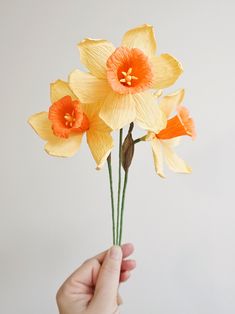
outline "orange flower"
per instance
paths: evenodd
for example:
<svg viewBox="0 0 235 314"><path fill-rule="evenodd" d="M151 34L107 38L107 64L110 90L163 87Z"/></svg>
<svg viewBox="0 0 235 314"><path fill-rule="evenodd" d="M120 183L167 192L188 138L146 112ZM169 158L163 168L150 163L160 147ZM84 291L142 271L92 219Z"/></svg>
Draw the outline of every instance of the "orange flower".
<svg viewBox="0 0 235 314"><path fill-rule="evenodd" d="M92 154L97 164L97 168L101 168L108 156L113 146L113 141L111 135L111 130L98 116L99 107L88 104L81 104L77 97L73 93L66 82L59 80L51 84L51 100L52 104L49 109L49 112L40 112L30 117L28 121L29 123L40 137L47 142L45 146L45 151L52 156L64 157L68 157L72 156L76 153L80 146L83 135L86 133L87 137L87 141Z"/></svg>
<svg viewBox="0 0 235 314"><path fill-rule="evenodd" d="M192 137L194 139L196 136L195 127L193 119L190 117L188 109L185 107L181 106L175 109L179 113L172 118L168 120L167 119L167 124L166 128L162 130L157 134L156 135L157 138L161 140L171 139L179 136L188 135ZM163 106L161 106L162 108L163 110Z"/></svg>
<svg viewBox="0 0 235 314"><path fill-rule="evenodd" d="M107 78L110 85L114 91L120 94L134 94L145 90L151 88L152 83L153 79L153 74L151 65L149 59L141 50L136 48L130 49L126 47L120 47L111 55L107 61Z"/></svg>
<svg viewBox="0 0 235 314"><path fill-rule="evenodd" d="M168 54L156 55L156 42L154 34L153 27L149 25L143 25L136 28L129 30L124 36L120 47L116 49L109 41L101 40L85 39L78 45L80 52L81 61L88 69L90 73L84 73L80 70L76 70L71 73L69 77L69 82L70 86L73 91L83 103L100 103L100 116L113 130L122 128L129 123L134 121L141 127L153 132L157 132L165 127L166 122L158 106L156 106L154 96L147 90L165 88L173 84L182 73L182 69L181 65L175 58Z"/></svg>
<svg viewBox="0 0 235 314"><path fill-rule="evenodd" d="M174 151L174 147L178 145L180 137L186 135L190 136L194 139L196 135L195 127L193 119L190 117L188 109L182 106L182 102L184 97L184 90L180 90L173 94L163 97L159 105L161 109L165 114L168 118L166 127L157 133L149 132L147 136L146 135L146 140L150 140L152 148L155 166L156 171L159 176L165 177L163 167L164 159L171 170L176 172L187 173L191 173L191 168L179 157L178 157ZM169 119L169 117L173 111L177 111L177 115Z"/></svg>
<svg viewBox="0 0 235 314"><path fill-rule="evenodd" d="M72 133L76 133L81 134L89 129L89 121L85 113L83 112L82 107L78 100L72 100L71 96L67 95L52 104L49 109L48 119L52 121L52 129L55 135L62 138L68 138Z"/></svg>

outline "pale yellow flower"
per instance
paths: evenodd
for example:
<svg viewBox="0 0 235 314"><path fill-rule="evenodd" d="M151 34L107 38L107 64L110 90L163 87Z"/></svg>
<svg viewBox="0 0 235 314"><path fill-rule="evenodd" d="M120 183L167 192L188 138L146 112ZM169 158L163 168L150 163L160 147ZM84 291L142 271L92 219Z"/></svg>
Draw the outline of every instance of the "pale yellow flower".
<svg viewBox="0 0 235 314"><path fill-rule="evenodd" d="M45 150L47 153L53 156L64 157L71 157L78 151L84 134L86 133L89 147L94 158L98 168L102 167L110 152L113 146L113 140L111 134L111 130L100 118L98 114L99 110L99 107L92 104L81 104L78 99L73 93L66 82L59 80L51 84L51 105L48 112L42 112L35 114L29 118L28 122L42 139L46 141Z"/></svg>
<svg viewBox="0 0 235 314"><path fill-rule="evenodd" d="M101 103L100 116L113 130L122 128L127 124L134 121L141 127L153 132L157 132L165 127L166 121L164 116L158 106L156 106L154 96L147 90L165 88L171 85L175 82L182 72L182 68L179 62L175 58L168 54L156 55L156 42L153 27L149 25L142 25L142 26L129 30L124 36L120 47L116 49L111 42L105 40L85 39L78 45L80 52L81 61L88 69L90 73L85 73L77 69L72 72L69 77L69 84L72 90L83 103Z"/></svg>
<svg viewBox="0 0 235 314"><path fill-rule="evenodd" d="M192 169L174 152L174 147L178 145L180 140L181 136L187 135L193 138L196 136L195 128L193 120L189 115L188 109L182 106L182 104L184 97L184 90L182 89L177 92L173 94L163 97L159 105L161 109L165 114L168 119L166 127L157 133L149 132L147 136L146 135L146 140L150 140L154 159L155 168L158 175L165 178L164 171L164 159L168 167L173 171L183 173L191 173ZM178 113L171 118L169 118L174 111Z"/></svg>

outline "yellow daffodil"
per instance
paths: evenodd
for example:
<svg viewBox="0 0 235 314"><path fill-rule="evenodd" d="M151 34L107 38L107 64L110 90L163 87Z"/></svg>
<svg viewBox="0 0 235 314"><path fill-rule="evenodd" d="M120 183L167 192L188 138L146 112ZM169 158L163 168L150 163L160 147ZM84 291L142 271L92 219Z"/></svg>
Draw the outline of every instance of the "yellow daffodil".
<svg viewBox="0 0 235 314"><path fill-rule="evenodd" d="M182 102L184 98L184 90L182 89L175 93L164 97L161 99L159 106L166 116L168 118L166 128L157 133L149 132L146 139L151 141L152 150L154 159L155 167L157 174L162 177L166 177L164 175L163 164L165 159L166 163L171 170L176 172L187 173L191 173L191 169L174 151L174 147L178 145L181 136L187 135L193 138L196 136L194 123L193 119L189 115L188 109L182 106ZM171 118L169 118L173 111L177 111L177 114Z"/></svg>
<svg viewBox="0 0 235 314"><path fill-rule="evenodd" d="M116 49L111 42L105 40L85 39L78 45L80 52L81 61L88 69L90 73L85 73L77 69L72 72L69 77L69 85L76 96L80 99L82 103L100 103L100 116L113 130L122 128L127 124L134 121L141 127L156 133L165 127L166 120L159 107L155 105L154 95L147 90L152 89L160 89L165 88L171 85L175 82L182 72L182 68L179 62L172 56L168 54L156 55L156 42L153 27L149 25L142 25L142 26L129 30L124 36L120 47Z"/></svg>
<svg viewBox="0 0 235 314"><path fill-rule="evenodd" d="M94 158L98 168L102 167L113 146L113 141L111 135L111 130L100 118L98 114L99 107L92 104L81 104L79 100L71 90L66 82L59 80L51 84L51 105L48 112L40 112L30 117L28 121L29 123L40 137L47 142L45 146L45 151L52 156L64 157L68 157L72 156L76 153L80 146L83 135L86 133L89 147Z"/></svg>

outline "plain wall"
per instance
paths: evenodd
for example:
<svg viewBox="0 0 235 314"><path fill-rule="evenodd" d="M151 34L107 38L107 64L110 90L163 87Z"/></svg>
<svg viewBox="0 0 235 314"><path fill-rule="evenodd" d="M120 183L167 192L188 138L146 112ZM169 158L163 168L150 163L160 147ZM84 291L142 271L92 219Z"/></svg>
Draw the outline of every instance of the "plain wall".
<svg viewBox="0 0 235 314"><path fill-rule="evenodd" d="M84 140L80 153L70 159L61 159L48 156L43 150L43 143L26 122L30 115L47 109L49 105L49 83L59 78L66 79L69 72L78 67L82 68L76 44L85 37L110 39L118 47L124 31L144 23L152 24L155 28L158 45L158 53L168 52L177 57L183 64L185 74L166 92L172 92L183 86L186 90L185 104L189 107L197 125L198 139L194 142L184 139L177 151L193 168L193 175L179 175L167 171L167 179L163 180L155 174L151 150L147 143L138 146L130 174L125 215L124 242L134 242L136 249L134 256L138 265L129 282L121 287L121 292L124 302L122 313L151 314L235 314L235 268L234 143L234 121L235 47L234 42L235 18L235 2L231 0L218 1L206 0L150 1L70 0L64 1L0 0L0 88L1 92L0 127L0 295L0 313L11 314L48 314L57 313L55 298L56 291L65 278L86 259L111 245L111 216L107 167L97 173L94 162Z"/></svg>

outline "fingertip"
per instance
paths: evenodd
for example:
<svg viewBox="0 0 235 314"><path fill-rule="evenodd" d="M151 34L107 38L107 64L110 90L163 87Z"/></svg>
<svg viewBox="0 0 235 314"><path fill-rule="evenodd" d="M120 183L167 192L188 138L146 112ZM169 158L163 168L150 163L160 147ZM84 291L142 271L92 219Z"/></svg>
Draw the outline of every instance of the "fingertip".
<svg viewBox="0 0 235 314"><path fill-rule="evenodd" d="M121 270L124 271L128 271L132 270L136 268L136 262L135 260L127 259L129 260L124 260L122 261Z"/></svg>
<svg viewBox="0 0 235 314"><path fill-rule="evenodd" d="M122 260L123 254L122 250L121 250L120 246L118 246L114 245L114 247L113 245L109 251L109 255L111 259L119 261L120 260Z"/></svg>
<svg viewBox="0 0 235 314"><path fill-rule="evenodd" d="M133 244L131 243L126 243L121 246L123 254L123 256L124 258L130 255L134 252L134 248L135 249Z"/></svg>
<svg viewBox="0 0 235 314"><path fill-rule="evenodd" d="M128 248L132 250L133 252L134 250L134 244L132 243L124 243L124 244L120 246L123 248Z"/></svg>
<svg viewBox="0 0 235 314"><path fill-rule="evenodd" d="M136 268L137 265L136 260L132 259L130 260L129 261L129 265L132 269Z"/></svg>

